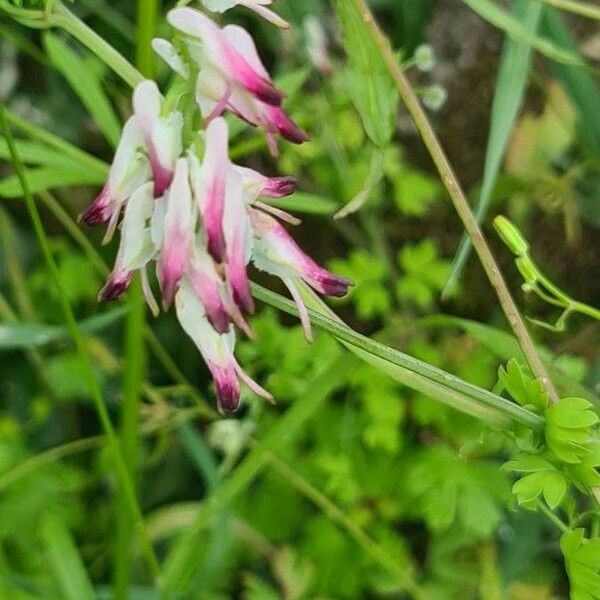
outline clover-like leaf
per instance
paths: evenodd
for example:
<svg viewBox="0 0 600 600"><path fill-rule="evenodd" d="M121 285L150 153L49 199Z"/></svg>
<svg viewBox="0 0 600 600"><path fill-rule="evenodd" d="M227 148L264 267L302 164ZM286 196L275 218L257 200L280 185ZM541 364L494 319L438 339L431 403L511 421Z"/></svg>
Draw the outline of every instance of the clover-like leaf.
<svg viewBox="0 0 600 600"><path fill-rule="evenodd" d="M577 529L566 533L562 536L560 544L565 560L565 565L571 585L571 600L591 600L600 598L600 538L590 539L585 538L584 529Z"/></svg>
<svg viewBox="0 0 600 600"><path fill-rule="evenodd" d="M591 453L590 443L591 435L591 428L598 423L598 416L593 412L591 403L582 398L564 398L546 410L546 426L545 433L548 446L555 456L566 463L580 463L582 459Z"/></svg>
<svg viewBox="0 0 600 600"><path fill-rule="evenodd" d="M557 508L568 490L568 483L565 475L561 472L550 462L541 456L523 453L515 457L503 465L503 469L526 474L513 484L512 490L516 497L519 504L531 509L535 509L535 504L541 494L551 509Z"/></svg>
<svg viewBox="0 0 600 600"><path fill-rule="evenodd" d="M541 382L531 376L527 369L521 365L514 359L510 359L505 367L500 367L498 374L499 383L502 389L506 390L511 397L522 406L539 414L543 413L548 405L548 398Z"/></svg>

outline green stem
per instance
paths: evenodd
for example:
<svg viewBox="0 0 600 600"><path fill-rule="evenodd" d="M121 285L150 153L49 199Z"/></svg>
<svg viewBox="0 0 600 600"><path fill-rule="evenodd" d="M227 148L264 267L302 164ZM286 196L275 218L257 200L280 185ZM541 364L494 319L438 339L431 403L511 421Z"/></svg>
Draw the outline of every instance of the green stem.
<svg viewBox="0 0 600 600"><path fill-rule="evenodd" d="M537 505L537 509L548 518L548 520L564 533L570 531L569 526L562 521L545 503L538 499Z"/></svg>
<svg viewBox="0 0 600 600"><path fill-rule="evenodd" d="M538 0L538 2L544 3L564 11L571 12L575 14L593 19L600 20L600 8L589 3L576 0Z"/></svg>
<svg viewBox="0 0 600 600"><path fill-rule="evenodd" d="M136 482L136 477L139 448L139 408L141 400L141 391L146 369L144 334L146 308L143 298L141 282L138 274L128 293L130 309L128 313L124 340L125 348L125 363L123 373L123 400L121 410L121 444L124 458L132 480ZM114 593L116 600L127 600L130 592L130 575L132 559L132 539L133 527L128 515L125 490L120 490L117 501L117 521L116 550L114 580ZM149 78L153 77L153 55L151 41L154 34L158 0L137 0L137 36L136 59L137 65L143 75Z"/></svg>
<svg viewBox="0 0 600 600"><path fill-rule="evenodd" d="M558 395L550 378L536 350L533 340L504 280L499 267L475 218L456 175L412 86L399 65L390 43L377 24L365 0L343 0L354 4L380 53L385 65L418 129L422 139L436 166L457 212L472 242L490 282L496 293L506 317L518 340L524 355L534 375L541 381L552 403L558 402Z"/></svg>
<svg viewBox="0 0 600 600"><path fill-rule="evenodd" d="M102 396L102 392L85 345L85 341L76 321L71 305L65 290L45 232L43 224L32 194L26 175L25 169L19 157L5 113L4 106L0 106L0 127L7 142L15 170L22 186L25 203L47 267L58 293L61 308L81 362L82 376L86 381L96 410L107 438L115 463L118 479L126 492L128 507L139 534L149 567L153 576L159 578L159 564L146 532L141 511L136 498L133 485L122 454L118 439Z"/></svg>
<svg viewBox="0 0 600 600"><path fill-rule="evenodd" d="M361 351L405 369L408 375L405 384L422 391L427 384L433 384L428 390L435 399L442 400L445 389L454 392L453 398L456 404L463 398L465 402L476 403L483 408L491 410L513 421L535 430L542 430L544 426L544 419L500 396L462 380L453 375L356 332L344 324L309 308L310 319L313 324L332 334L338 339ZM256 284L252 284L253 296L289 314L297 315L298 311L294 303L279 295ZM414 377L409 379L411 373Z"/></svg>
<svg viewBox="0 0 600 600"><path fill-rule="evenodd" d="M77 39L95 54L130 86L134 87L144 80L144 76L116 50L61 3L57 3L53 13L49 18L49 24L60 27Z"/></svg>

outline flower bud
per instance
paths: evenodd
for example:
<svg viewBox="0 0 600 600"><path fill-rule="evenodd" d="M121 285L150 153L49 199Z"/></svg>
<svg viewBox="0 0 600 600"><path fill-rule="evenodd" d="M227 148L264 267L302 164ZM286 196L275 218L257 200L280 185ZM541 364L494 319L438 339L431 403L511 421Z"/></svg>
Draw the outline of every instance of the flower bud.
<svg viewBox="0 0 600 600"><path fill-rule="evenodd" d="M525 256L529 250L529 245L519 230L510 220L503 216L497 216L494 220L494 227L503 241L516 256Z"/></svg>

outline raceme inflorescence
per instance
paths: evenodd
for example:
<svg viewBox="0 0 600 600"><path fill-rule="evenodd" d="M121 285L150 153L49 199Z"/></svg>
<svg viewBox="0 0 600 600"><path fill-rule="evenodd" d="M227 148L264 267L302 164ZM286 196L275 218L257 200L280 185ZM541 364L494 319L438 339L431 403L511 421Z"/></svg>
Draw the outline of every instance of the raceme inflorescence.
<svg viewBox="0 0 600 600"><path fill-rule="evenodd" d="M167 16L176 33L173 40L155 39L152 47L180 78L173 93L162 96L155 81L145 80L133 92L133 114L125 124L106 183L97 198L80 217L87 225L107 224L105 243L111 239L120 221L120 243L113 271L98 296L103 300L115 300L129 288L136 270L140 272L144 296L154 315L159 312L146 269L154 262L165 312L174 303L180 324L197 346L212 373L216 386L219 409L223 412L237 410L240 399L240 380L257 394L270 400L271 396L245 373L234 356L235 326L253 336L244 316L255 311L246 267L251 261L258 269L280 277L296 302L307 339L311 338L309 316L296 283L299 277L320 293L333 296L345 296L351 282L320 267L299 248L280 221L296 224L299 220L267 203L269 198L280 198L294 193L296 182L293 177L267 177L249 168L234 164L229 157L229 127L223 115L226 111L263 130L272 154L277 156L277 135L297 144L307 141L308 136L280 107L285 95L275 87L259 56L250 33L237 25L220 26L200 10L188 7L172 9ZM280 26L288 25L267 7L271 0L248 0L243 2L204 0L206 9L222 11L240 3ZM193 103L183 103L181 90L192 91Z"/></svg>

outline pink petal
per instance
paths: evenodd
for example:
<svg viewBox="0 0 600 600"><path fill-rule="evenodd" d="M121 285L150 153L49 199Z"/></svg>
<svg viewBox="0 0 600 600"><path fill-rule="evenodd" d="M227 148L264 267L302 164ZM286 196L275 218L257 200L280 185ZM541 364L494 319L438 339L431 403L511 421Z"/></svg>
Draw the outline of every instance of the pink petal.
<svg viewBox="0 0 600 600"><path fill-rule="evenodd" d="M225 183L227 170L229 166L228 151L228 128L226 123L221 117L212 121L207 128L205 136L205 154L202 168L203 168L204 187L200 201L202 214L207 238L208 251L215 261L220 262L224 259L226 244L223 229L223 220L224 216L226 187Z"/></svg>
<svg viewBox="0 0 600 600"><path fill-rule="evenodd" d="M258 210L251 210L249 214L256 239L253 258L255 264L258 268L276 275L282 278L298 276L305 280L309 285L322 294L339 297L344 296L352 282L346 278L340 277L319 266L313 259L303 252L286 230L277 220Z"/></svg>
<svg viewBox="0 0 600 600"><path fill-rule="evenodd" d="M230 330L229 317L222 300L218 282L205 271L204 266L197 263L192 263L189 268L188 276L193 288L205 309L207 318L217 333L225 334Z"/></svg>
<svg viewBox="0 0 600 600"><path fill-rule="evenodd" d="M113 213L114 205L110 193L109 187L107 182L100 193L88 208L78 216L78 221L84 223L89 226L94 226L104 223L109 220Z"/></svg>
<svg viewBox="0 0 600 600"><path fill-rule="evenodd" d="M235 369L238 376L253 393L259 396L264 398L270 402L274 402L274 398L268 391L263 388L246 373L242 368L236 360L235 362Z"/></svg>
<svg viewBox="0 0 600 600"><path fill-rule="evenodd" d="M296 144L300 144L309 140L308 134L294 123L288 115L279 107L264 105L265 117L270 130L276 131L286 139Z"/></svg>
<svg viewBox="0 0 600 600"><path fill-rule="evenodd" d="M166 311L172 302L187 265L195 223L189 179L189 171L187 159L182 158L177 161L172 185L169 192L165 217L165 235L160 264L159 276L163 298L163 306Z"/></svg>

